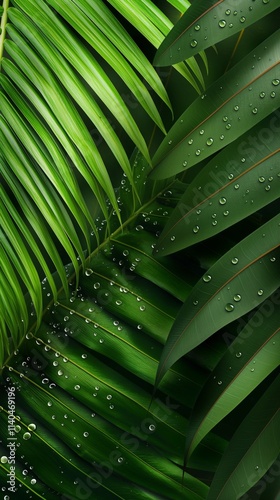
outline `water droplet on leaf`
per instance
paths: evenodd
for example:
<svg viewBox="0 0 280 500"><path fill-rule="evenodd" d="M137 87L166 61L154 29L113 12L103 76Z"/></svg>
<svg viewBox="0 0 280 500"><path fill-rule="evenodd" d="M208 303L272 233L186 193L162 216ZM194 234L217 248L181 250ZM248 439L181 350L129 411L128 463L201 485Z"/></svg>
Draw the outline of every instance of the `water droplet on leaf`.
<svg viewBox="0 0 280 500"><path fill-rule="evenodd" d="M211 275L207 275L203 276L203 281L207 283L208 282L210 282L212 278Z"/></svg>
<svg viewBox="0 0 280 500"><path fill-rule="evenodd" d="M235 294L233 298L235 302L239 302L241 299L241 295L239 294Z"/></svg>
<svg viewBox="0 0 280 500"><path fill-rule="evenodd" d="M233 304L229 303L227 303L225 307L225 310L228 312L232 312L234 309L235 308Z"/></svg>

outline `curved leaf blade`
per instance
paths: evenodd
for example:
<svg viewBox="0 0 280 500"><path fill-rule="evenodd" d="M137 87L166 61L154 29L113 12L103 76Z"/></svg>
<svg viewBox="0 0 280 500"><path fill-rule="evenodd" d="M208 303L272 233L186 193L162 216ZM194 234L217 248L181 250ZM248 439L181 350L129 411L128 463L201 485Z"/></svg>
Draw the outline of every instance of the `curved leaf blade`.
<svg viewBox="0 0 280 500"><path fill-rule="evenodd" d="M189 457L205 435L257 387L280 363L280 354L279 350L280 332L279 322L280 318L280 295L278 291L265 301L244 327L234 341L230 345L204 386L196 402L189 424L186 449Z"/></svg>
<svg viewBox="0 0 280 500"><path fill-rule="evenodd" d="M171 64L177 63L192 56L205 49L241 31L275 10L280 7L277 0L258 2L252 5L252 0L244 0L238 4L234 5L231 0L215 1L217 0L207 0L202 3L196 0L179 20L159 48L155 56L154 61L154 66L167 66Z"/></svg>
<svg viewBox="0 0 280 500"><path fill-rule="evenodd" d="M158 370L156 380L156 386L174 362L201 343L222 327L246 313L259 304L279 287L280 279L276 268L280 255L280 238L279 234L280 214L272 219L241 241L220 258L196 284L179 312L173 325L163 351Z"/></svg>
<svg viewBox="0 0 280 500"><path fill-rule="evenodd" d="M280 146L279 132L280 126L280 113L277 111L224 149L212 159L195 178L187 188L172 214L160 236L156 249L158 255L164 255L172 253L204 240L217 234L262 208L278 198L280 177L279 172Z"/></svg>
<svg viewBox="0 0 280 500"><path fill-rule="evenodd" d="M279 396L280 376L278 375L264 394L248 414L233 436L225 453L224 454L213 480L209 494L208 500L226 500L229 498L238 498L252 487L260 479L273 463L279 454L280 446L280 435L279 431L280 425Z"/></svg>
<svg viewBox="0 0 280 500"><path fill-rule="evenodd" d="M279 68L280 60L279 31L278 30L209 87L204 95L196 99L175 123L164 139L153 157L154 168L150 177L157 179L169 177L195 165L227 145L254 126L278 108L280 104L279 86L280 82L280 72ZM261 98L264 92L265 98Z"/></svg>

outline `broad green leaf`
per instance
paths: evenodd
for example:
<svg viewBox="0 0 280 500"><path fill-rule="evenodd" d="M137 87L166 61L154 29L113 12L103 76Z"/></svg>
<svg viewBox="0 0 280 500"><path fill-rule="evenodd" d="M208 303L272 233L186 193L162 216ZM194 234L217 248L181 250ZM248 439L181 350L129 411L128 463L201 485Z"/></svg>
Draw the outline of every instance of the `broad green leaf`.
<svg viewBox="0 0 280 500"><path fill-rule="evenodd" d="M193 349L221 328L251 310L272 294L279 286L278 262L280 257L279 232L280 216L277 215L237 244L221 257L195 285L181 309L173 325L163 351L157 373L156 384L158 384L168 369L181 357Z"/></svg>
<svg viewBox="0 0 280 500"><path fill-rule="evenodd" d="M208 381L204 386L195 404L188 429L187 444L187 451L189 457L197 445L212 428L218 423L246 397L275 369L280 365L280 355L279 351L280 331L279 323L280 315L280 295L279 290L263 303L230 345L221 360L211 374ZM224 340L228 340L226 332Z"/></svg>
<svg viewBox="0 0 280 500"><path fill-rule="evenodd" d="M195 165L235 140L278 108L280 104L279 86L280 82L279 65L280 58L279 37L279 30L262 43L207 89L205 94L195 100L181 116L173 126L164 139L153 157L154 169L150 177L157 179L170 177Z"/></svg>
<svg viewBox="0 0 280 500"><path fill-rule="evenodd" d="M224 149L210 161L194 179L188 187L172 214L161 235L157 247L161 255L177 251L209 238L224 230L267 205L278 198L279 194L280 172L279 168L280 148L279 132L280 126L280 115L278 110Z"/></svg>
<svg viewBox="0 0 280 500"><path fill-rule="evenodd" d="M179 20L159 48L154 59L155 66L166 66L176 63L193 56L199 52L221 41L246 28L265 16L279 7L277 0L265 0L253 4L252 0L245 0L234 6L231 0L225 0L221 1L213 0L207 0L202 3L196 0Z"/></svg>
<svg viewBox="0 0 280 500"><path fill-rule="evenodd" d="M255 484L265 473L273 463L279 454L280 446L280 435L279 431L280 423L279 400L279 392L280 376L278 375L246 417L234 434L216 472L209 494L208 500L226 500L230 498L239 498Z"/></svg>

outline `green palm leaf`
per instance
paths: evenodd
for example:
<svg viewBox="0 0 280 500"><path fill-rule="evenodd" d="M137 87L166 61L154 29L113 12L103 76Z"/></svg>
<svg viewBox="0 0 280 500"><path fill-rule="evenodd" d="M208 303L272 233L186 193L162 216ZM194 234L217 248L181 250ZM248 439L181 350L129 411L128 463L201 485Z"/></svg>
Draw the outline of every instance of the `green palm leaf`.
<svg viewBox="0 0 280 500"><path fill-rule="evenodd" d="M212 373L208 381L204 386L194 408L190 423L187 441L188 454L190 455L195 447L205 435L259 385L280 363L280 357L276 347L279 343L279 317L278 294L276 293L266 301L259 308L232 343Z"/></svg>
<svg viewBox="0 0 280 500"><path fill-rule="evenodd" d="M233 437L216 473L208 498L211 499L225 499L234 496L240 497L245 492L260 479L277 458L279 451L279 433L278 431L280 422L278 393L279 389L279 374L249 413L247 417L237 430Z"/></svg>
<svg viewBox="0 0 280 500"><path fill-rule="evenodd" d="M168 369L177 360L186 353L190 351L221 328L251 310L259 304L279 287L279 277L275 270L275 265L279 256L279 230L280 216L279 214L248 236L222 256L195 285L181 309L173 325L163 351L157 374L156 385L160 381Z"/></svg>
<svg viewBox="0 0 280 500"><path fill-rule="evenodd" d="M266 0L253 5L251 1L247 0L240 5L233 6L231 0L225 0L221 2L213 0L208 0L201 4L196 0L178 22L171 32L165 39L156 54L154 64L161 66L170 65L170 61L176 63L194 55L198 52L207 48L241 31L278 8L279 6L278 2ZM208 31L208 27L211 22L212 29Z"/></svg>
<svg viewBox="0 0 280 500"><path fill-rule="evenodd" d="M276 6L257 6L252 15L259 21L249 43L246 31L236 52L236 39L227 39L227 27L217 49L228 66L234 56L237 61L233 71L222 76L215 50L181 61L167 72L156 71L151 64L154 49L177 30L172 25L189 9L190 16L196 6L184 0L123 2L118 0L3 0L0 41L0 368L0 484L7 495L7 474L12 470L8 443L15 442L15 495L21 497L75 499L79 498L162 499L206 499L208 495L238 498L252 487L266 487L279 453L279 440L273 438L278 422L277 388L278 352L278 303L268 318L267 309L278 287L279 223L277 195L279 42L274 16L261 17ZM194 138L201 155L193 154L187 166L175 155L183 138ZM235 161L235 181L221 176L226 162ZM211 36L205 45L218 42L216 26L205 13ZM215 171L220 176L214 190L208 194L203 191ZM273 128L265 147L259 147L258 137ZM207 96L195 97L205 86L203 68L210 69L206 76ZM254 327L261 311L265 311L265 326ZM174 113L176 124L161 141ZM241 109L231 109L238 97L243 101ZM253 53L262 57L247 68ZM227 139L219 139L228 123L238 125L226 128ZM247 189L255 203L246 204ZM152 173L150 155L154 155L156 166ZM195 188L201 195L197 201L192 198ZM186 435L189 457L185 465ZM168 73L167 89L161 82ZM252 326L256 335L246 336ZM199 232L188 231L199 224ZM204 142L214 137L211 147ZM186 167L197 164L197 171Z"/></svg>
<svg viewBox="0 0 280 500"><path fill-rule="evenodd" d="M277 111L261 122L255 127L225 148L210 161L194 179L187 188L172 214L160 237L157 247L158 251L164 254L180 250L211 237L217 234L276 200L279 195L279 188L278 184L280 180L278 165L279 153L279 138L278 134L279 116ZM261 140L262 138L269 136L269 143Z"/></svg>
<svg viewBox="0 0 280 500"><path fill-rule="evenodd" d="M165 137L153 158L154 169L152 173L152 178L166 178L193 166L232 142L278 108L280 101L280 97L277 88L280 83L279 74L279 32L276 32L245 57L217 81L209 87L204 95L196 99L180 117Z"/></svg>

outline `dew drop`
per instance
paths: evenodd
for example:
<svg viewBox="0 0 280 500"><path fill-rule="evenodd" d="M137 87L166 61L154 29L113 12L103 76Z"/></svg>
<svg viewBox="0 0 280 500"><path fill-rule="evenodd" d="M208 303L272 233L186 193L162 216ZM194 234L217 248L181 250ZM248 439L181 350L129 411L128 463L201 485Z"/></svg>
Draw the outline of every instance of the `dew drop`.
<svg viewBox="0 0 280 500"><path fill-rule="evenodd" d="M193 139L189 139L188 142L189 145L192 145L193 143Z"/></svg>
<svg viewBox="0 0 280 500"><path fill-rule="evenodd" d="M116 300L116 302L115 302L117 306L118 306L122 305L122 301L120 300Z"/></svg>
<svg viewBox="0 0 280 500"><path fill-rule="evenodd" d="M216 221L218 220L214 220L212 223L213 226L216 226L218 222Z"/></svg>
<svg viewBox="0 0 280 500"><path fill-rule="evenodd" d="M239 110L239 106L237 105L235 105L234 108L235 111L238 111Z"/></svg>
<svg viewBox="0 0 280 500"><path fill-rule="evenodd" d="M175 235L171 236L170 240L173 241L174 241L176 237L174 236Z"/></svg>
<svg viewBox="0 0 280 500"><path fill-rule="evenodd" d="M150 424L149 427L149 429L152 433L155 429L155 425L154 424Z"/></svg>
<svg viewBox="0 0 280 500"><path fill-rule="evenodd" d="M78 384L74 386L74 388L76 391L80 390L80 384L79 386Z"/></svg>
<svg viewBox="0 0 280 500"><path fill-rule="evenodd" d="M231 128L231 124L229 123L227 123L226 128L225 126L226 130L229 130Z"/></svg>
<svg viewBox="0 0 280 500"><path fill-rule="evenodd" d="M221 197L219 200L219 204L222 205L226 204L227 201L225 197Z"/></svg>
<svg viewBox="0 0 280 500"><path fill-rule="evenodd" d="M191 47L194 48L196 47L198 43L197 40L193 39L195 40L192 40L192 42L190 44Z"/></svg>
<svg viewBox="0 0 280 500"><path fill-rule="evenodd" d="M122 463L123 461L123 457L120 457L117 459L118 463Z"/></svg>
<svg viewBox="0 0 280 500"><path fill-rule="evenodd" d="M226 9L225 13L226 15L230 15L231 14L231 10L230 9Z"/></svg>
<svg viewBox="0 0 280 500"><path fill-rule="evenodd" d="M194 300L193 303L194 306L197 306L198 304L198 300Z"/></svg>
<svg viewBox="0 0 280 500"><path fill-rule="evenodd" d="M229 303L227 303L225 307L225 310L228 312L232 312L234 309L235 308L233 304Z"/></svg>
<svg viewBox="0 0 280 500"><path fill-rule="evenodd" d="M211 275L207 275L203 276L203 281L207 283L208 282L210 282L212 278Z"/></svg>
<svg viewBox="0 0 280 500"><path fill-rule="evenodd" d="M36 480L35 478L32 478L30 482L32 484L30 485L35 485L37 481Z"/></svg>
<svg viewBox="0 0 280 500"><path fill-rule="evenodd" d="M235 302L239 302L241 299L241 295L239 294L235 294L233 298Z"/></svg>
<svg viewBox="0 0 280 500"><path fill-rule="evenodd" d="M217 383L218 385L222 385L222 381L220 379Z"/></svg>
<svg viewBox="0 0 280 500"><path fill-rule="evenodd" d="M243 353L239 352L235 354L236 358L239 358L243 355L241 354Z"/></svg>
<svg viewBox="0 0 280 500"><path fill-rule="evenodd" d="M135 231L139 231L138 232L144 229L142 225L137 225L135 229L137 230Z"/></svg>
<svg viewBox="0 0 280 500"><path fill-rule="evenodd" d="M145 311L146 308L145 305L141 305L139 309L141 310L139 311L143 311L141 312Z"/></svg>
<svg viewBox="0 0 280 500"><path fill-rule="evenodd" d="M229 181L230 180L234 178L232 177L234 177L232 173L231 172L228 176Z"/></svg>
<svg viewBox="0 0 280 500"><path fill-rule="evenodd" d="M201 154L201 150L199 149L197 149L195 153L197 157L198 156Z"/></svg>
<svg viewBox="0 0 280 500"><path fill-rule="evenodd" d="M259 289L257 293L259 295L257 296L262 296L264 292L262 289Z"/></svg>
<svg viewBox="0 0 280 500"><path fill-rule="evenodd" d="M238 185L240 184L235 184L234 188L237 190L237 188L238 190L240 186Z"/></svg>
<svg viewBox="0 0 280 500"><path fill-rule="evenodd" d="M8 462L8 460L7 456L2 456L0 460L2 464L3 463L4 464Z"/></svg>
<svg viewBox="0 0 280 500"><path fill-rule="evenodd" d="M112 404L110 404L109 407L109 409L112 409L110 410L114 409L114 405Z"/></svg>
<svg viewBox="0 0 280 500"><path fill-rule="evenodd" d="M93 270L89 268L88 267L85 271L85 275L88 276L90 276L93 272Z"/></svg>
<svg viewBox="0 0 280 500"><path fill-rule="evenodd" d="M246 20L245 16L241 16L240 21L242 23L244 23Z"/></svg>
<svg viewBox="0 0 280 500"><path fill-rule="evenodd" d="M227 210L223 212L224 217L225 216L228 216L229 215L229 211Z"/></svg>
<svg viewBox="0 0 280 500"><path fill-rule="evenodd" d="M257 114L258 110L256 107L252 109L252 113L254 114Z"/></svg>
<svg viewBox="0 0 280 500"><path fill-rule="evenodd" d="M265 96L265 92L263 91L261 92L260 92L259 96L260 98L264 98Z"/></svg>
<svg viewBox="0 0 280 500"><path fill-rule="evenodd" d="M274 98L275 98L276 94L273 90L270 94L271 97Z"/></svg>
<svg viewBox="0 0 280 500"><path fill-rule="evenodd" d="M268 184L265 188L266 191L269 191L271 188L270 184L269 186Z"/></svg>
<svg viewBox="0 0 280 500"><path fill-rule="evenodd" d="M239 261L240 260L236 257L234 257L234 259L233 257L231 261L232 263L232 264L236 265Z"/></svg>
<svg viewBox="0 0 280 500"><path fill-rule="evenodd" d="M23 435L23 439L25 440L29 440L31 438L31 434L29 432L25 432Z"/></svg>
<svg viewBox="0 0 280 500"><path fill-rule="evenodd" d="M225 123L226 122L228 121L228 116L225 115L222 119Z"/></svg>
<svg viewBox="0 0 280 500"><path fill-rule="evenodd" d="M198 225L196 225L195 227L194 225L193 232L194 233L196 233L194 234L198 233L199 229L200 229Z"/></svg>
<svg viewBox="0 0 280 500"><path fill-rule="evenodd" d="M226 25L227 24L225 20L220 20L218 24L220 28L224 28Z"/></svg>
<svg viewBox="0 0 280 500"><path fill-rule="evenodd" d="M225 137L223 134L220 136L220 140L223 140Z"/></svg>
<svg viewBox="0 0 280 500"><path fill-rule="evenodd" d="M207 139L206 144L207 146L211 146L212 145L214 141L213 138L211 138L211 137Z"/></svg>
<svg viewBox="0 0 280 500"><path fill-rule="evenodd" d="M183 167L187 167L188 163L186 160L185 160L182 165Z"/></svg>
<svg viewBox="0 0 280 500"><path fill-rule="evenodd" d="M172 144L172 140L169 140L168 143L170 146Z"/></svg>
<svg viewBox="0 0 280 500"><path fill-rule="evenodd" d="M107 400L111 400L112 399L112 395L110 394L108 394L106 398Z"/></svg>
<svg viewBox="0 0 280 500"><path fill-rule="evenodd" d="M272 83L274 86L278 86L280 82L280 80L278 79L274 79L273 78Z"/></svg>
<svg viewBox="0 0 280 500"><path fill-rule="evenodd" d="M88 433L87 431L83 433L84 438L85 437L88 437L89 435L89 431Z"/></svg>
<svg viewBox="0 0 280 500"><path fill-rule="evenodd" d="M28 425L28 430L33 431L37 430L36 429L36 424L32 423Z"/></svg>

